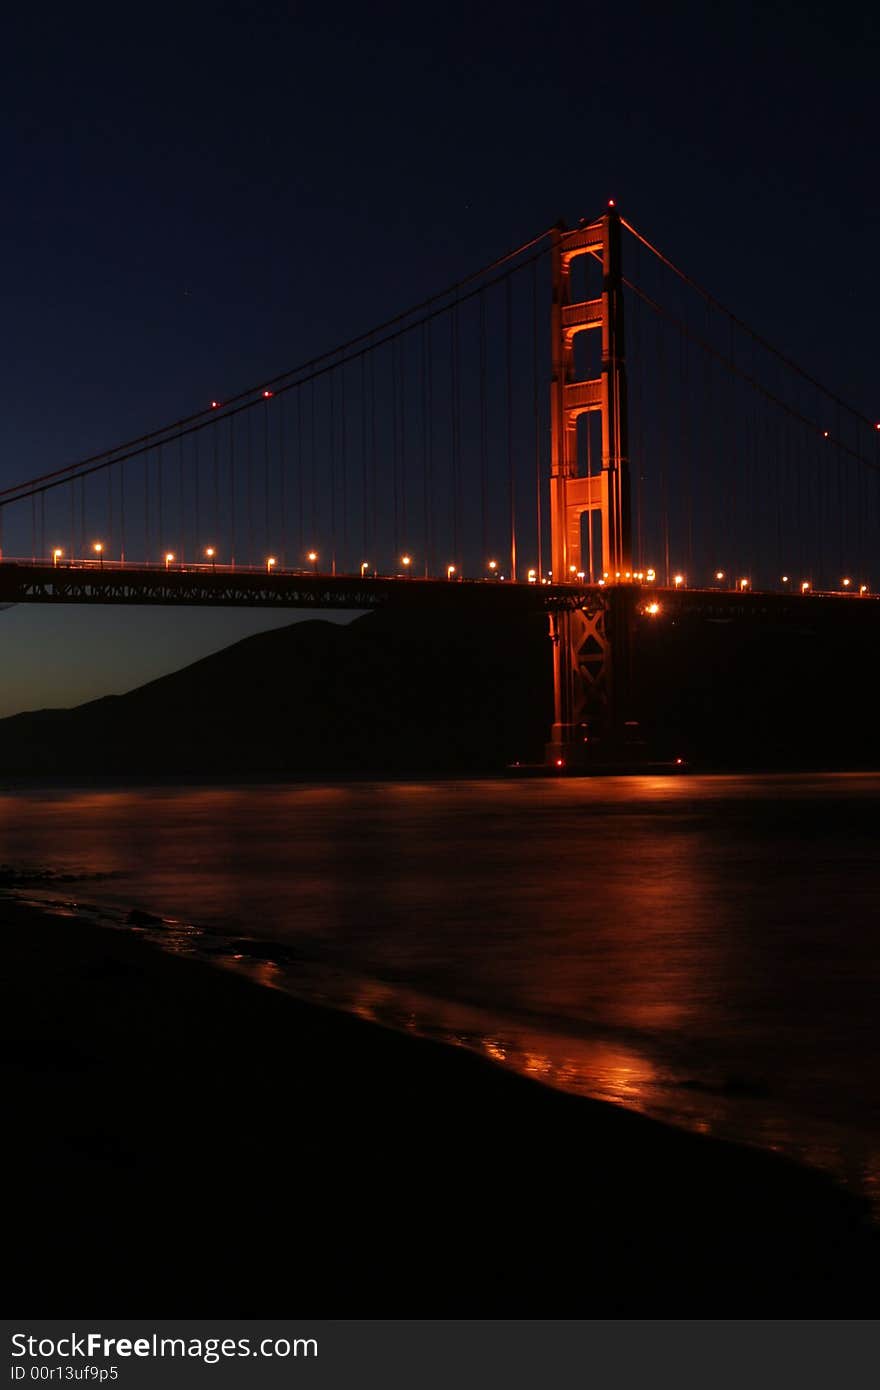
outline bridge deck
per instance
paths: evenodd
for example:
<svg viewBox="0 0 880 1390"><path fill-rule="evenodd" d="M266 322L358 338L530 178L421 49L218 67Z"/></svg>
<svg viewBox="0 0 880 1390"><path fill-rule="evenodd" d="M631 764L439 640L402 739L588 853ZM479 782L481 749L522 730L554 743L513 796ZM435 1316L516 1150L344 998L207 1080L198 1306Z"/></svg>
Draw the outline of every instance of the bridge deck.
<svg viewBox="0 0 880 1390"><path fill-rule="evenodd" d="M86 561L56 565L16 560L0 562L0 604L98 604L247 607L354 610L365 611L397 604L433 606L511 605L529 613L578 607L585 602L615 602L615 595L647 616L649 604L658 604L657 619L688 615L727 620L764 616L779 619L815 614L818 608L875 611L879 595L848 593L733 591L719 589L667 588L657 585L625 585L541 584L485 579L436 579L397 575L331 575L299 570L263 570L203 565L156 567Z"/></svg>

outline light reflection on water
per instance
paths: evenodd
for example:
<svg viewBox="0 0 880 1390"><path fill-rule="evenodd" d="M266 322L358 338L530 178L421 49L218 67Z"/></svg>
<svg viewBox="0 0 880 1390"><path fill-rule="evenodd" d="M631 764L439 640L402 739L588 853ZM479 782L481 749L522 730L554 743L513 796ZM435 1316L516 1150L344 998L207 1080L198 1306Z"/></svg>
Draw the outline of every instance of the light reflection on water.
<svg viewBox="0 0 880 1390"><path fill-rule="evenodd" d="M880 819L880 776L637 778L19 792L0 795L0 862L107 876L75 887L88 903L142 908L195 925L149 932L170 949L209 956L266 983L389 1025L467 1047L554 1086L621 1104L697 1130L743 1139L827 1167L871 1195L880 1192L880 1064L876 1042L878 951L876 840Z"/></svg>

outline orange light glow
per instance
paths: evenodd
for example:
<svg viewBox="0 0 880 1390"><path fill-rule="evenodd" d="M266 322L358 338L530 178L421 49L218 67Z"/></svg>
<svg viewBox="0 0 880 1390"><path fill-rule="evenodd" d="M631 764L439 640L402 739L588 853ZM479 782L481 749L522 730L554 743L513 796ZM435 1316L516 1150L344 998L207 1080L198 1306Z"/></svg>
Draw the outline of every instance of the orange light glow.
<svg viewBox="0 0 880 1390"><path fill-rule="evenodd" d="M750 582L748 578L740 578L738 582L739 587L741 591L746 590L749 586L749 582Z"/></svg>
<svg viewBox="0 0 880 1390"><path fill-rule="evenodd" d="M266 559L267 571L270 572L277 564L277 560L275 556L271 556Z"/></svg>
<svg viewBox="0 0 880 1390"><path fill-rule="evenodd" d="M808 592L810 588L810 585L808 581L803 581L800 586L802 594Z"/></svg>
<svg viewBox="0 0 880 1390"><path fill-rule="evenodd" d="M52 553L53 555L53 565L57 566L57 561L61 558L63 554L63 550L60 548L55 548Z"/></svg>
<svg viewBox="0 0 880 1390"><path fill-rule="evenodd" d="M660 604L655 601L650 603L646 607L645 612L650 615L653 616L657 615L660 611Z"/></svg>
<svg viewBox="0 0 880 1390"><path fill-rule="evenodd" d="M555 760L555 765L560 768L565 766L564 759L559 758Z"/></svg>
<svg viewBox="0 0 880 1390"><path fill-rule="evenodd" d="M165 561L165 568L167 569L174 560L175 557L173 552L167 552L164 557Z"/></svg>
<svg viewBox="0 0 880 1390"><path fill-rule="evenodd" d="M208 547L205 552L206 558L213 559L215 555L215 549L212 547Z"/></svg>
<svg viewBox="0 0 880 1390"><path fill-rule="evenodd" d="M103 543L99 542L94 542L93 548L96 553L100 555L104 550Z"/></svg>
<svg viewBox="0 0 880 1390"><path fill-rule="evenodd" d="M493 574L497 569L497 561L493 560L488 561L488 568ZM529 573L533 575L534 571L531 571Z"/></svg>
<svg viewBox="0 0 880 1390"><path fill-rule="evenodd" d="M844 577L841 582L843 587L848 588L851 584L852 580L848 577Z"/></svg>
<svg viewBox="0 0 880 1390"><path fill-rule="evenodd" d="M680 574L676 574L673 581L675 587L680 587L684 582L684 576Z"/></svg>
<svg viewBox="0 0 880 1390"><path fill-rule="evenodd" d="M412 561L411 555L406 554L401 557L401 564L406 568L410 568Z"/></svg>
<svg viewBox="0 0 880 1390"><path fill-rule="evenodd" d="M719 570L720 571L716 571L715 577L717 581L722 581L725 576L724 572Z"/></svg>
<svg viewBox="0 0 880 1390"><path fill-rule="evenodd" d="M656 578L656 571L652 568L648 568L646 572L646 578L648 582L653 582Z"/></svg>

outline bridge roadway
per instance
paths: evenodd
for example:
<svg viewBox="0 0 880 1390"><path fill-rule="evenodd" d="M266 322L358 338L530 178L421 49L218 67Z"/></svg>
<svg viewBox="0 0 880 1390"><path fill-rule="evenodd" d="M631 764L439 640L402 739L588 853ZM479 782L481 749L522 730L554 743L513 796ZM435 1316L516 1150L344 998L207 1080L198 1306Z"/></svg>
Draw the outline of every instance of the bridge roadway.
<svg viewBox="0 0 880 1390"><path fill-rule="evenodd" d="M745 619L787 621L859 612L877 614L880 595L851 593L736 591L713 588L665 587L657 584L615 585L554 584L494 579L428 579L407 575L313 573L309 571L204 565L141 566L110 562L84 561L53 564L39 561L0 561L0 604L102 604L358 610L367 611L392 605L457 608L510 605L525 613L550 612L599 603L618 613L627 612L635 618L660 622L687 616L723 622Z"/></svg>

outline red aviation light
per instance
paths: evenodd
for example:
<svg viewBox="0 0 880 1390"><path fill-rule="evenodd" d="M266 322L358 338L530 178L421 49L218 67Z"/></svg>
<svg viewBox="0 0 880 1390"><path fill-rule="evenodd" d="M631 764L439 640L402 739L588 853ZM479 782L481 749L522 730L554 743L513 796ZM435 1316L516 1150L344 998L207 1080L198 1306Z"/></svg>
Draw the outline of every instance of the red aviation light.
<svg viewBox="0 0 880 1390"><path fill-rule="evenodd" d="M273 393L269 389L264 390L262 394L264 399L268 399L272 397Z"/></svg>

